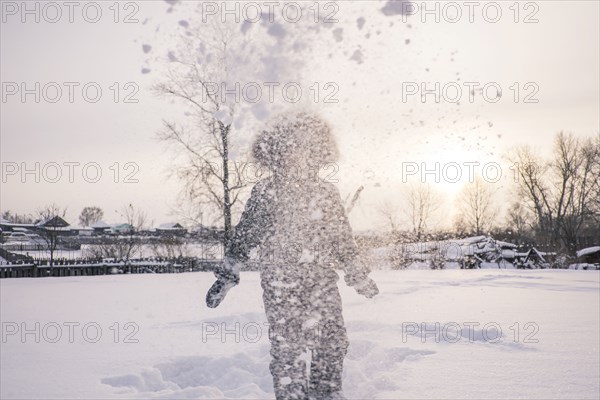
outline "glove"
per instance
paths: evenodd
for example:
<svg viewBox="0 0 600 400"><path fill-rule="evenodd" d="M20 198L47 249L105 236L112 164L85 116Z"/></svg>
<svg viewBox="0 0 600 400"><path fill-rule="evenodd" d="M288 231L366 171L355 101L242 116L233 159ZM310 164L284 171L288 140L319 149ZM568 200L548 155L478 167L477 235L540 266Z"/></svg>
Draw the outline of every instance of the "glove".
<svg viewBox="0 0 600 400"><path fill-rule="evenodd" d="M230 289L239 284L239 266L227 257L226 256L223 267L215 271L215 273L217 280L208 291L206 297L206 303L209 308L214 308L218 307L225 297Z"/></svg>
<svg viewBox="0 0 600 400"><path fill-rule="evenodd" d="M369 270L365 268L360 268L358 263L352 263L345 268L345 272L344 279L347 285L354 288L357 293L369 299L379 295L379 289L374 281L367 275Z"/></svg>
<svg viewBox="0 0 600 400"><path fill-rule="evenodd" d="M357 293L366 297L370 299L379 294L379 290L375 282L370 278L366 277L366 278L353 286Z"/></svg>
<svg viewBox="0 0 600 400"><path fill-rule="evenodd" d="M219 278L211 287L207 293L206 298L206 303L209 308L214 308L218 307L223 300L230 289L235 286L239 283L239 277L237 281L226 280Z"/></svg>

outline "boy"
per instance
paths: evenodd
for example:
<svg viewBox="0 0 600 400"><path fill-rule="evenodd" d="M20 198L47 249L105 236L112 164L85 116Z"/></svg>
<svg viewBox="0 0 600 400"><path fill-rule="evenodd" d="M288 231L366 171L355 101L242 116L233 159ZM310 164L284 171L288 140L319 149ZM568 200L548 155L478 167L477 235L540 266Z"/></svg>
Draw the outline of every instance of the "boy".
<svg viewBox="0 0 600 400"><path fill-rule="evenodd" d="M369 270L358 261L358 253L339 193L334 186L318 177L319 168L337 160L337 149L328 125L317 116L302 112L283 116L277 119L259 135L253 146L253 156L262 167L268 168L272 174L255 185L240 220L226 248L223 268L215 272L218 279L207 294L207 305L212 308L218 306L229 289L238 284L240 267L249 260L251 250L258 249L263 299L270 330L272 360L270 367L277 399L342 399L342 370L348 344L342 313L342 305L337 285L338 275L333 267L341 264L345 273L345 282L359 293L369 298L378 294L378 287L368 276ZM310 381L307 385L306 363L301 357L306 350L311 350Z"/></svg>

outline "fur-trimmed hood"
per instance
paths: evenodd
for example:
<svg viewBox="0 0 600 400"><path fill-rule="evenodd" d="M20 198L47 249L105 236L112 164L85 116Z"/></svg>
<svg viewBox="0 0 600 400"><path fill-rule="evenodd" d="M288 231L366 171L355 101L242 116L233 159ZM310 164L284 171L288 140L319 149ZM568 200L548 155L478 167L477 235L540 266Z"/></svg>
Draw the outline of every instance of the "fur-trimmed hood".
<svg viewBox="0 0 600 400"><path fill-rule="evenodd" d="M295 113L287 113L274 118L257 137L252 147L252 153L255 160L262 166L274 172L280 169L288 168L292 165L298 166L317 167L337 161L338 157L337 145L331 131L329 124L316 114L303 111Z"/></svg>

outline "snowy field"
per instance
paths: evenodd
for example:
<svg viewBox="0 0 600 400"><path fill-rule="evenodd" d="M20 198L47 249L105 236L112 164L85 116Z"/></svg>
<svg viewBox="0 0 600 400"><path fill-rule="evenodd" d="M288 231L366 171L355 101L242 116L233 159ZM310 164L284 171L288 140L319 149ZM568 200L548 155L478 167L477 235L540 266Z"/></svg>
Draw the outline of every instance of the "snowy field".
<svg viewBox="0 0 600 400"><path fill-rule="evenodd" d="M379 271L372 274L382 292L373 300L364 299L340 283L344 306L344 314L351 344L345 364L344 385L346 396L352 399L473 398L547 398L596 399L600 393L599 339L600 275L597 271L515 270L488 270L404 271ZM0 280L2 333L0 397L4 398L273 398L269 369L269 348L258 273L242 273L242 285L233 289L220 308L212 310L204 307L204 296L214 277L209 273L21 279Z"/></svg>

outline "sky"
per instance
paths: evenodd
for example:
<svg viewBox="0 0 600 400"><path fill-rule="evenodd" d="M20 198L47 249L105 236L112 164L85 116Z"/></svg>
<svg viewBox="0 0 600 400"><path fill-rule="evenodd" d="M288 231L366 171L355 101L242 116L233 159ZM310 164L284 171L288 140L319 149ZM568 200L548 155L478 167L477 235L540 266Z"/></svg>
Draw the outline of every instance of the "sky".
<svg viewBox="0 0 600 400"><path fill-rule="evenodd" d="M599 1L546 1L518 3L518 17L512 2L481 2L469 23L468 8L461 2L454 3L463 14L458 22L451 22L457 9L444 2L428 2L430 10L437 6L440 21L420 9L410 17L396 12L401 3L386 7L386 1L359 1L351 3L319 2L321 15L333 12L337 22L304 39L311 51L300 50L289 59L299 58L304 88L316 83L322 91L318 101L311 104L331 125L341 151L336 176L343 197L364 185L358 205L349 216L355 230L385 229L385 223L378 211L384 203L393 203L402 212L402 196L409 182L439 164L439 174L431 173L424 178L445 198L444 215L450 215L469 170L465 165L474 165L475 174L483 174L483 166L499 166L503 176L496 183L498 203L510 202L513 185L510 167L502 156L514 145L528 144L544 157L551 153L553 135L562 130L587 137L600 132ZM2 166L0 209L27 214L51 202L68 208L67 220L75 226L82 207L94 205L103 208L106 222L120 222L119 210L128 203L146 211L154 225L178 219L173 213L181 183L171 176L175 155L155 138L165 119L178 121L186 117L181 105L155 96L150 87L163 79L161 61L171 48L173 36L185 28L180 21L197 21L200 2L78 2L70 23L68 6L56 1L60 15L40 2L26 3L38 16L24 12L23 3L2 1L2 23L0 29L0 77L2 82L0 155ZM276 11L275 18L282 30L271 34L280 45L305 25L291 23ZM240 129L235 151L243 155L259 121ZM449 90L439 102L430 94L421 102L421 87L434 88L436 83ZM488 87L487 100L477 89L471 103L465 81ZM273 60L287 56L285 46L273 46ZM456 182L447 177L458 164L464 177ZM442 99L456 96L455 87L462 88L459 105ZM331 92L338 103L325 103L321 98ZM269 71L285 82L288 71ZM335 83L336 93L324 89L326 83ZM500 87L503 95L496 103L495 88ZM103 12L93 24L97 4ZM97 102L92 102L99 86L102 92ZM492 24L498 7L503 14ZM53 103L58 88L62 91L60 99ZM22 88L33 92L22 97ZM450 218L438 218L442 226Z"/></svg>

